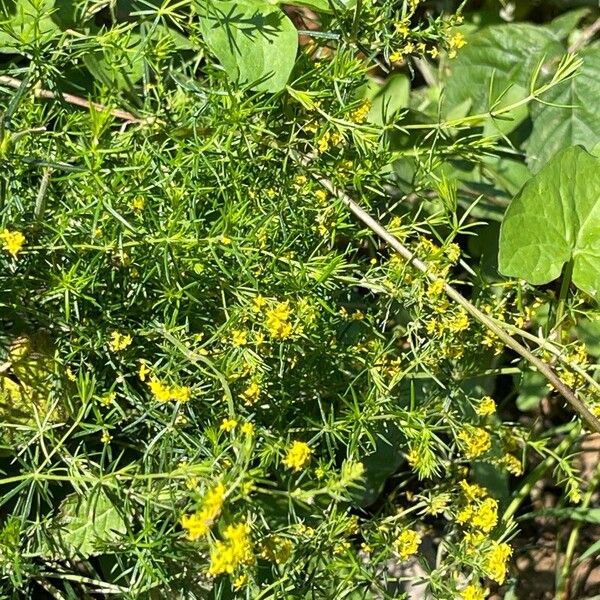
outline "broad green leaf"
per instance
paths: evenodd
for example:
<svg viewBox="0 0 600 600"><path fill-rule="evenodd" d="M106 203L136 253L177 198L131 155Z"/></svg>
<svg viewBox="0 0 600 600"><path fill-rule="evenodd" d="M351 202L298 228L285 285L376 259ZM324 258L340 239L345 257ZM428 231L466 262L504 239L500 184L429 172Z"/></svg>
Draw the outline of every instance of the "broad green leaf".
<svg viewBox="0 0 600 600"><path fill-rule="evenodd" d="M575 9L567 12L555 18L547 25L548 29L554 33L557 39L561 40L565 39L569 36L583 18L590 13L590 8L583 8Z"/></svg>
<svg viewBox="0 0 600 600"><path fill-rule="evenodd" d="M515 377L516 382L521 379L517 387L520 393L516 400L516 405L519 410L523 412L527 412L537 407L542 399L547 395L548 391L547 381L545 377L536 371L523 371L520 377Z"/></svg>
<svg viewBox="0 0 600 600"><path fill-rule="evenodd" d="M50 40L60 29L51 16L54 10L54 0L17 0L13 3L9 0L0 0L0 22L2 23L0 33L0 53L19 53L24 51L24 47L36 41Z"/></svg>
<svg viewBox="0 0 600 600"><path fill-rule="evenodd" d="M402 74L395 74L388 78L387 82L372 96L372 106L368 116L369 122L379 125L383 125L390 122L395 113L400 109L408 106L410 89L410 83L408 77Z"/></svg>
<svg viewBox="0 0 600 600"><path fill-rule="evenodd" d="M584 343L589 354L597 358L600 358L600 318L593 319L582 319L575 328L576 336Z"/></svg>
<svg viewBox="0 0 600 600"><path fill-rule="evenodd" d="M467 37L467 45L459 51L457 58L451 64L451 71L446 83L444 106L444 115L448 115L458 106L470 101L471 105L470 110L471 114L485 113L498 101L498 107L507 106L515 101L515 96L522 92L521 98L526 96L532 75L542 60L548 61L565 53L565 49L556 39L552 32L544 28L528 24L520 23L487 27ZM509 120L495 120L494 122L499 130L506 133L515 128L524 118L526 114L522 109L504 116Z"/></svg>
<svg viewBox="0 0 600 600"><path fill-rule="evenodd" d="M216 0L209 3L195 2L199 13L202 33L209 47L222 64L229 77L241 84L251 84L254 90L277 92L285 87L295 62L298 43L297 31L290 19L278 8L260 0Z"/></svg>
<svg viewBox="0 0 600 600"><path fill-rule="evenodd" d="M552 88L543 98L545 103L533 105L531 112L534 127L526 144L527 162L533 173L538 172L542 167L557 151L567 146L579 144L591 151L600 139L600 112L597 108L597 100L600 93L600 48L596 46L582 50L579 54L583 64L576 76Z"/></svg>
<svg viewBox="0 0 600 600"><path fill-rule="evenodd" d="M143 77L144 69L144 57L143 46L138 33L123 33L127 37L125 43L121 43L121 48L119 52L99 51L87 54L83 58L84 63L93 76L100 82L109 87L116 87L120 89L129 89Z"/></svg>
<svg viewBox="0 0 600 600"><path fill-rule="evenodd" d="M535 285L547 283L559 277L564 265L573 260L572 281L581 289L596 298L600 298L600 159L589 154L581 147L575 146L564 149L550 160L537 175L528 181L509 206L501 227L499 254L499 269L504 275L522 278Z"/></svg>
<svg viewBox="0 0 600 600"><path fill-rule="evenodd" d="M53 556L57 554L64 558L86 558L99 553L102 544L118 539L119 535L126 532L126 525L120 513L105 492L101 491L97 493L92 491L86 498L73 493L66 497L61 504L60 513L53 527L54 531L53 540L57 546L48 549L48 554Z"/></svg>
<svg viewBox="0 0 600 600"><path fill-rule="evenodd" d="M13 426L3 428L3 435L6 441L15 440L18 435L19 429L35 427L37 422L46 420L56 422L65 418L64 406L56 402L51 394L50 378L55 370L54 352L50 339L41 332L30 336L23 335L13 341L9 349L8 356L10 368L6 375L0 375L0 420L7 425Z"/></svg>

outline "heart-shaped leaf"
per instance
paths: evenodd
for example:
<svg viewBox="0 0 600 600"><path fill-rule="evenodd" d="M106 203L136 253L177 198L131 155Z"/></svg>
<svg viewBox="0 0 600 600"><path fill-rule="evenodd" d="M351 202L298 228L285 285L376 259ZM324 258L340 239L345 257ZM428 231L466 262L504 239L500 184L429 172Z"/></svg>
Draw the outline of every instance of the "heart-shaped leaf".
<svg viewBox="0 0 600 600"><path fill-rule="evenodd" d="M526 183L518 195L514 198L505 215L500 232L499 269L504 275L518 277L536 285L550 282L559 276L565 264L572 261L573 265L572 281L581 289L596 298L600 298L600 158L591 155L579 146L571 146L559 152L544 166L540 172Z"/></svg>
<svg viewBox="0 0 600 600"><path fill-rule="evenodd" d="M298 42L298 33L292 22L279 8L261 0L215 0L210 2L197 2L196 6L201 18L201 29L205 40L232 79L243 84L253 84L252 89L273 92L280 91L285 87L295 62Z"/></svg>

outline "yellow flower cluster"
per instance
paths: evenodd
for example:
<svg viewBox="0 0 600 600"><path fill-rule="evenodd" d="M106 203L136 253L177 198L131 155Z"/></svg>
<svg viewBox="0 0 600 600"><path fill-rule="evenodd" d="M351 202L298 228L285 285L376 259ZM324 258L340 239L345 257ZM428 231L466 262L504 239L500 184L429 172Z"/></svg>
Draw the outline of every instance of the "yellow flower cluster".
<svg viewBox="0 0 600 600"><path fill-rule="evenodd" d="M477 545L484 539L477 532L489 533L496 525L498 521L498 504L496 500L487 496L485 489L479 486L471 484L463 480L459 484L461 488L465 504L461 510L457 514L456 521L461 524L468 524L474 531L468 539L469 545Z"/></svg>
<svg viewBox="0 0 600 600"><path fill-rule="evenodd" d="M473 459L479 457L491 448L491 438L489 433L484 429L476 427L469 427L462 430L458 435L458 439L464 443L463 452L468 459Z"/></svg>
<svg viewBox="0 0 600 600"><path fill-rule="evenodd" d="M255 559L252 542L250 535L250 527L245 523L240 523L226 527L223 537L225 541L217 541L210 557L209 575L216 576L225 573L232 574L238 566L254 564Z"/></svg>
<svg viewBox="0 0 600 600"><path fill-rule="evenodd" d="M109 347L112 352L117 352L123 350L129 346L132 342L132 338L130 335L121 333L116 331L113 331L110 336Z"/></svg>
<svg viewBox="0 0 600 600"><path fill-rule="evenodd" d="M268 537L262 541L260 548L260 557L280 565L288 561L292 553L293 548L293 544L291 540L278 535L274 535Z"/></svg>
<svg viewBox="0 0 600 600"><path fill-rule="evenodd" d="M238 425L238 420L231 418L224 418L219 428L222 431L229 432L234 430ZM246 422L241 425L241 432L251 437L254 433L254 425L250 422Z"/></svg>
<svg viewBox="0 0 600 600"><path fill-rule="evenodd" d="M145 206L145 199L141 196L136 196L138 197L134 198L131 204L133 211L139 214L140 213L144 210Z"/></svg>
<svg viewBox="0 0 600 600"><path fill-rule="evenodd" d="M291 311L289 301L285 301L279 303L274 307L266 311L265 321L265 325L271 337L275 339L283 340L289 338L293 332L293 327L290 321Z"/></svg>
<svg viewBox="0 0 600 600"><path fill-rule="evenodd" d="M157 401L162 402L175 401L184 403L189 401L191 397L191 390L189 387L176 385L173 386L167 385L156 378L152 378L148 385L153 395Z"/></svg>
<svg viewBox="0 0 600 600"><path fill-rule="evenodd" d="M336 131L332 133L328 131L326 132L319 138L317 146L319 152L326 152L331 146L335 147L339 145L344 139L343 135L339 132Z"/></svg>
<svg viewBox="0 0 600 600"><path fill-rule="evenodd" d="M224 418L220 426L220 430L222 431L229 432L233 430L234 430L238 423L237 420L229 418Z"/></svg>
<svg viewBox="0 0 600 600"><path fill-rule="evenodd" d="M494 400L489 396L484 396L481 400L475 411L477 415L483 417L491 415L496 412L496 404Z"/></svg>
<svg viewBox="0 0 600 600"><path fill-rule="evenodd" d="M370 100L365 100L361 105L350 114L350 120L355 123L364 123L366 120L371 109L372 104Z"/></svg>
<svg viewBox="0 0 600 600"><path fill-rule="evenodd" d="M489 592L489 590L481 588L478 584L470 584L462 590L461 595L461 600L485 600Z"/></svg>
<svg viewBox="0 0 600 600"><path fill-rule="evenodd" d="M25 235L18 231L12 231L5 229L0 232L0 239L2 242L3 249L16 258L26 241Z"/></svg>
<svg viewBox="0 0 600 600"><path fill-rule="evenodd" d="M256 381L252 381L245 390L241 393L241 397L246 405L252 405L256 403L259 399L261 394L261 387Z"/></svg>
<svg viewBox="0 0 600 600"><path fill-rule="evenodd" d="M307 443L299 441L294 441L288 450L286 456L282 462L286 467L295 471L300 471L309 463L313 452Z"/></svg>
<svg viewBox="0 0 600 600"><path fill-rule="evenodd" d="M207 534L213 524L220 514L224 503L225 495L225 488L223 484L219 483L207 492L200 509L195 513L191 515L184 515L181 520L181 525L186 531L186 535L189 540L195 540Z"/></svg>
<svg viewBox="0 0 600 600"><path fill-rule="evenodd" d="M244 346L247 342L247 332L244 330L236 329L231 332L231 342L234 347L240 347Z"/></svg>
<svg viewBox="0 0 600 600"><path fill-rule="evenodd" d="M452 36L448 41L448 58L456 58L458 50L466 45L466 40L461 32L455 32Z"/></svg>
<svg viewBox="0 0 600 600"><path fill-rule="evenodd" d="M395 549L401 560L405 560L417 552L422 541L421 535L417 532L411 529L407 529L402 531L395 541L394 544Z"/></svg>
<svg viewBox="0 0 600 600"><path fill-rule="evenodd" d="M523 466L521 462L518 458L511 454L506 454L501 460L501 465L510 473L516 476L522 475L523 471Z"/></svg>
<svg viewBox="0 0 600 600"><path fill-rule="evenodd" d="M512 554L512 549L507 543L500 543L493 541L490 548L486 553L484 564L484 569L488 577L499 584L503 584L506 577L507 567L507 562Z"/></svg>

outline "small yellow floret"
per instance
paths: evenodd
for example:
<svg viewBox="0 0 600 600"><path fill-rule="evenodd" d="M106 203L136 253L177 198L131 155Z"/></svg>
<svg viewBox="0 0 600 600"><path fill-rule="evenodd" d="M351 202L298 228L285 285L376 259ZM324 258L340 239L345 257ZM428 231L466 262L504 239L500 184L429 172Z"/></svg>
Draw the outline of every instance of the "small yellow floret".
<svg viewBox="0 0 600 600"><path fill-rule="evenodd" d="M311 448L304 442L298 441L294 441L288 451L285 458L282 462L286 467L295 471L299 471L305 467L310 461L312 454Z"/></svg>

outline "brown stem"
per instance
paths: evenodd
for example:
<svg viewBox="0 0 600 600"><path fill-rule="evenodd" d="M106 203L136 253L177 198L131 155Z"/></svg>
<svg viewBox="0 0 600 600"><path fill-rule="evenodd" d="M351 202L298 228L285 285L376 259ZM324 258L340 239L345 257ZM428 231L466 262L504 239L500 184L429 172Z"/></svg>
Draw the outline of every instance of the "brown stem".
<svg viewBox="0 0 600 600"><path fill-rule="evenodd" d="M36 98L48 99L50 100L60 98L66 102L86 109L92 107L97 111L101 112L109 110L111 115L116 118L127 122L143 124L149 122L149 119L144 119L137 117L131 113L120 109L111 109L101 104L87 100L81 97L68 93L56 93L46 89L33 88L33 93ZM22 84L22 80L4 75L0 77L0 85L5 85L18 90Z"/></svg>
<svg viewBox="0 0 600 600"><path fill-rule="evenodd" d="M417 257L375 219L364 210L344 191L336 188L331 181L319 173L311 172L311 176L333 195L343 202L358 219L388 244L408 262L424 274L432 281L443 281L445 293L471 315L496 335L502 342L537 368L572 407L577 414L587 423L591 430L600 432L600 422L576 395L573 390L558 377L551 367L534 355L524 346L515 339L491 318L476 307L451 286L436 275L432 273L427 264ZM314 158L310 155L303 155L296 153L295 158L305 166L309 166Z"/></svg>

